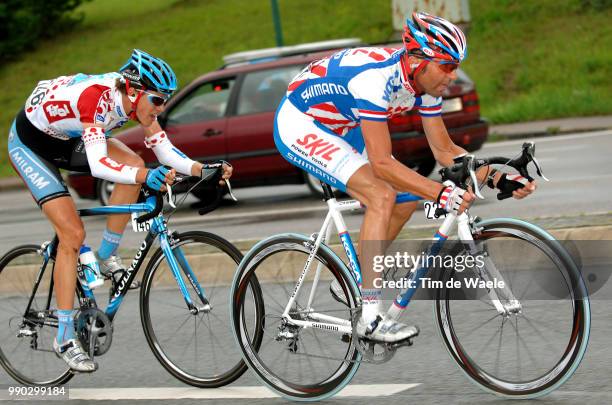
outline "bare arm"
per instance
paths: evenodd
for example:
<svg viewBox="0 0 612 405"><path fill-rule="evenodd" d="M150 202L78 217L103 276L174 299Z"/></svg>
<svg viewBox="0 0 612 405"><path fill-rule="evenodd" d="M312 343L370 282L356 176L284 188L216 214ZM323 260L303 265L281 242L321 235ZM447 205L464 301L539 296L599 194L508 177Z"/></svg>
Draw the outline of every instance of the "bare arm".
<svg viewBox="0 0 612 405"><path fill-rule="evenodd" d="M438 183L420 175L393 158L391 152L392 152L391 143L387 122L380 122L376 121L362 120L361 127L368 154L368 159L376 176L386 181L392 185L398 190L407 191L427 199L435 200L444 186Z"/></svg>

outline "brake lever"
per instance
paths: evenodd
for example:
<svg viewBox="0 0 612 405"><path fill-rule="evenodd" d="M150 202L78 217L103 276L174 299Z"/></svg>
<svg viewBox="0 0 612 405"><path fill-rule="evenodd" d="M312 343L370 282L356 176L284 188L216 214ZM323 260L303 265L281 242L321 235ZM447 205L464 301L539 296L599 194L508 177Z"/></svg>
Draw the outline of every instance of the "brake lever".
<svg viewBox="0 0 612 405"><path fill-rule="evenodd" d="M167 197L169 205L173 208L177 208L175 204L175 197L172 190L172 185L168 185L166 182L167 196ZM174 181L173 185L177 183L179 183L184 180L183 176L176 175Z"/></svg>
<svg viewBox="0 0 612 405"><path fill-rule="evenodd" d="M523 146L526 150L526 154L528 155L530 161L531 161L535 164L537 174L546 181L550 181L543 173L541 166L535 157L535 144L532 142L527 142L523 144Z"/></svg>
<svg viewBox="0 0 612 405"><path fill-rule="evenodd" d="M465 163L470 177L472 181L472 187L475 194L479 199L484 199L484 196L480 193L478 181L475 172L475 165L476 161L474 155L467 155L465 158Z"/></svg>
<svg viewBox="0 0 612 405"><path fill-rule="evenodd" d="M235 202L239 201L238 200L233 193L231 185L229 181L229 179L226 179L224 180L227 186L229 195L230 195L231 199Z"/></svg>
<svg viewBox="0 0 612 405"><path fill-rule="evenodd" d="M169 185L166 183L167 192L167 196L168 202L171 207L176 209L177 208L173 200L174 200L173 196L172 187L173 186Z"/></svg>

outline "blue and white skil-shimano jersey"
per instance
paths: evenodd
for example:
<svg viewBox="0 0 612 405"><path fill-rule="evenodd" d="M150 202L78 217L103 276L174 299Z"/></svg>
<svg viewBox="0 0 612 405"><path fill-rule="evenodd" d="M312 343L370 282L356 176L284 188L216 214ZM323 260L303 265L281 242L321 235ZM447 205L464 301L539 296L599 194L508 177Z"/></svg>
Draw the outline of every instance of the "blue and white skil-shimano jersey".
<svg viewBox="0 0 612 405"><path fill-rule="evenodd" d="M417 109L422 116L437 116L441 114L442 98L428 95L417 95L404 74L400 60L405 51L391 48L382 48L369 47L343 50L329 57L312 63L293 79L288 88L287 99L303 113L310 116L316 121L338 135L343 136L352 129L358 126L361 119L379 121L385 121L408 110Z"/></svg>
<svg viewBox="0 0 612 405"><path fill-rule="evenodd" d="M127 115L123 109L121 93L115 86L116 79L121 77L117 72L98 75L79 74L72 76L63 76L49 80L40 81L25 103L25 111L28 119L39 130L55 138L66 139L79 137L83 135L83 124L93 124L102 127L107 136L110 131L123 125L128 121Z"/></svg>

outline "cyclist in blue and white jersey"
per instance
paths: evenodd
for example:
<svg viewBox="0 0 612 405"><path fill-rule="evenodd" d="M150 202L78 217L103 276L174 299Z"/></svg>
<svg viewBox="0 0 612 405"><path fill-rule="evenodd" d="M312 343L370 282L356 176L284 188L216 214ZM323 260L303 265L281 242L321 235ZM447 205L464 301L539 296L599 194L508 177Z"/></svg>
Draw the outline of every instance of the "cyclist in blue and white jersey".
<svg viewBox="0 0 612 405"><path fill-rule="evenodd" d="M76 74L39 82L13 123L9 133L8 150L11 164L26 184L40 208L52 224L59 239L54 271L54 282L58 313L58 333L52 344L56 352L74 371L91 372L97 370L97 364L90 359L75 337L74 324L74 297L77 277L76 270L78 252L85 238L85 232L74 203L58 169L91 172L93 176L117 183L110 198L110 204L125 204L137 201L142 183L156 190L165 190L165 183L172 184L176 172L197 176L201 175L206 166L187 157L173 145L157 121L157 117L164 109L167 100L177 88L176 76L167 63L140 50L134 50L129 60L118 72L96 75ZM161 164L173 167L171 171L162 166L155 169L146 169L141 158L120 141L109 137L110 131L123 125L130 119L138 122L144 129L146 146L152 149ZM98 251L102 270L108 272L124 268L115 254L130 214L109 216L101 245ZM233 169L224 163L223 178L229 178Z"/></svg>
<svg viewBox="0 0 612 405"><path fill-rule="evenodd" d="M357 326L358 334L376 341L398 342L418 335L418 328L397 322L382 311L379 289L374 288L373 256L383 254L386 243L394 239L416 208L416 203L394 204L397 191L408 192L439 203L448 212L462 213L474 199L473 193L450 184L441 184L420 175L393 158L387 120L408 110L418 110L427 139L437 161L445 167L467 152L452 142L441 117L442 94L456 77L456 69L466 56L467 46L465 36L459 28L444 19L424 13L415 13L406 22L403 38L405 47L400 50L370 47L344 50L309 65L289 84L287 94L278 108L275 120L274 138L277 148L288 161L357 199L367 207L360 233L360 261L362 268L362 283L363 311ZM478 173L481 178L490 177L490 184L505 189L518 184L522 187L513 193L515 198L523 198L535 190L534 184L519 176L500 173L488 173L486 169ZM340 286L335 281L331 289L334 295L342 297Z"/></svg>

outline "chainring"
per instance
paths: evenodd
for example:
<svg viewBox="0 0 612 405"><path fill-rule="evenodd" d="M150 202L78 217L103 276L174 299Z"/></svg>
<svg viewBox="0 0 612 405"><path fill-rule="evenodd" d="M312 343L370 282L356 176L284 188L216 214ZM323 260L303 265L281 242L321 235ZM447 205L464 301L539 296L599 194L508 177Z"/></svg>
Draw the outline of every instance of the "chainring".
<svg viewBox="0 0 612 405"><path fill-rule="evenodd" d="M96 308L89 308L84 310L80 310L75 318L76 320L76 332L81 344L91 357L96 356L100 356L106 353L110 348L112 341L113 327L112 323L106 314L102 311Z"/></svg>

